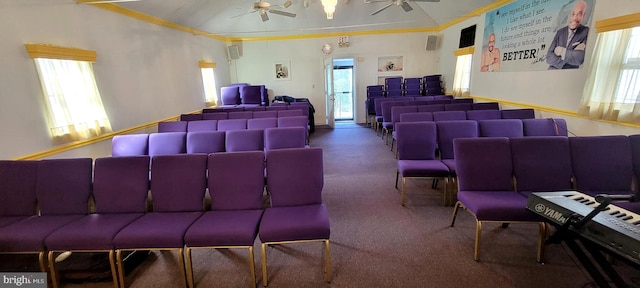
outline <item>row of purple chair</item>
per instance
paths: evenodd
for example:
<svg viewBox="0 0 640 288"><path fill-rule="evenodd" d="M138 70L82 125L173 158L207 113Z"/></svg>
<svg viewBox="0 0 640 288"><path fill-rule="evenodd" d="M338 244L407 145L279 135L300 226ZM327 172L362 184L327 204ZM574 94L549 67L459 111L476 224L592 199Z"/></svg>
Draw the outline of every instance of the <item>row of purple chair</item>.
<svg viewBox="0 0 640 288"><path fill-rule="evenodd" d="M542 217L526 209L528 196L533 192L545 192L575 190L591 196L602 193L611 194L638 194L638 187L633 185L640 179L640 135L613 135L606 136L572 137L478 138L457 139L453 140L459 190L450 225L453 227L459 208L463 208L473 214L477 222L474 259L479 260L479 245L483 223L491 222L506 223L537 223L540 229L537 261L542 261L546 228ZM640 213L640 202L616 202L615 205L633 213Z"/></svg>
<svg viewBox="0 0 640 288"><path fill-rule="evenodd" d="M167 121L158 123L158 133L171 132L185 132L208 131L224 131L254 129L263 129L277 127L308 127L308 119L304 116L290 116L282 115L282 117L258 118L253 118L247 119L243 118L231 119L221 119L217 120L213 119L203 120L179 121ZM297 110L293 111L279 111L282 112L300 112Z"/></svg>
<svg viewBox="0 0 640 288"><path fill-rule="evenodd" d="M250 283L253 288L256 281L253 254L254 241L258 236L262 244L262 284L267 285L266 246L271 245L315 241L325 242L325 275L327 283L331 280L329 248L330 225L326 206L322 203L323 173L322 150L318 148L273 150L265 152L245 152L181 155L114 157L97 158L92 172L93 159L58 159L34 161L0 161L0 179L2 198L0 205L0 253L38 254L41 270L48 273L55 288L59 283L55 258L62 252L101 252L108 253L114 287L126 287L122 253L134 250L168 250L178 252L179 268L184 286L195 287L191 255L192 249L209 248L244 248L249 250ZM266 184L271 202L264 207L265 169L267 174ZM204 209L207 188L211 198L211 209ZM153 209L147 210L149 200ZM95 207L90 212L87 207Z"/></svg>
<svg viewBox="0 0 640 288"><path fill-rule="evenodd" d="M454 97L450 95L433 95L429 96L410 96L382 97L368 97L365 101L365 109L367 112L367 123L372 120L368 118L375 118L375 116L381 112L375 113L380 110L379 104L374 104L380 99L388 99L381 102L388 101L421 101L419 102L415 102L416 105L439 104L450 104L454 99ZM473 100L468 98L466 101Z"/></svg>
<svg viewBox="0 0 640 288"><path fill-rule="evenodd" d="M405 204L405 194L406 178L417 177L426 177L445 180L444 191L444 205L452 205L455 198L455 186L457 173L453 143L454 139L463 138L496 137L512 137L519 138L523 137L523 121L527 121L529 136L524 138L539 136L567 136L565 119L496 119L494 120L456 120L435 122L431 121L415 122L400 122L396 124L396 134L398 166L395 185L397 189L399 177L402 176L401 199L401 205ZM413 167L417 163L424 163L429 163L430 167L425 170L420 169L425 167ZM412 160L431 160L416 162ZM556 125L565 128L559 130Z"/></svg>
<svg viewBox="0 0 640 288"><path fill-rule="evenodd" d="M306 129L302 127L278 127L261 130L202 131L190 132L175 132L117 135L112 138L112 156L161 155L205 153L249 151L258 151L291 148L301 148L306 147Z"/></svg>
<svg viewBox="0 0 640 288"><path fill-rule="evenodd" d="M247 110L243 108L238 108L243 110L235 110L236 108L230 109L218 109L214 112L209 111L199 114L182 114L179 120L182 121L211 120L236 119L270 118L297 116L309 116L309 108L305 109L304 106L269 106L268 109L256 110Z"/></svg>
<svg viewBox="0 0 640 288"><path fill-rule="evenodd" d="M221 87L221 97L220 101L223 106L245 106L249 107L254 106L269 106L269 101L268 92L264 85L249 85L245 83L240 83L225 87Z"/></svg>

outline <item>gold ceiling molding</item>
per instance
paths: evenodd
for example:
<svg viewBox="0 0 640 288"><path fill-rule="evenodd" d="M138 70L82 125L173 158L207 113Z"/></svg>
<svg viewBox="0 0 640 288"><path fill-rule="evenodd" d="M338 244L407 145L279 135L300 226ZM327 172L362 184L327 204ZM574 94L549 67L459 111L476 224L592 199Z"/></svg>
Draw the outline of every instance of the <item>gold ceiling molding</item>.
<svg viewBox="0 0 640 288"><path fill-rule="evenodd" d="M202 68L216 68L217 64L214 62L206 61L203 60L199 61L199 67Z"/></svg>
<svg viewBox="0 0 640 288"><path fill-rule="evenodd" d="M469 47L462 48L460 49L454 50L453 54L457 57L458 56L466 55L471 54L473 54L475 50L473 45Z"/></svg>
<svg viewBox="0 0 640 288"><path fill-rule="evenodd" d="M617 30L631 28L635 27L640 26L640 13L633 13L635 14L626 15L612 18L604 19L596 21L596 29L597 33L599 33Z"/></svg>
<svg viewBox="0 0 640 288"><path fill-rule="evenodd" d="M71 48L52 45L46 44L25 44L26 49L32 59L41 58L55 59L72 60L79 61L96 62L97 55L96 51L80 49L78 48Z"/></svg>

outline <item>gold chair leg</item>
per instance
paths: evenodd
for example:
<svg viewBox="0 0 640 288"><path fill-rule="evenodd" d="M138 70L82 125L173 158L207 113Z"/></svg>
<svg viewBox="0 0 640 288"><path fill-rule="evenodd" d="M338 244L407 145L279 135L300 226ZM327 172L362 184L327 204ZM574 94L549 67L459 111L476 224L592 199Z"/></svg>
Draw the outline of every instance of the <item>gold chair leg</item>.
<svg viewBox="0 0 640 288"><path fill-rule="evenodd" d="M330 251L330 243L328 239L324 241L325 243L325 272L326 282L329 283L331 282L331 270Z"/></svg>
<svg viewBox="0 0 640 288"><path fill-rule="evenodd" d="M261 248L261 252L262 270L263 286L266 287L267 287L268 283L267 282L267 274L266 255L266 248L267 244L263 243L262 242Z"/></svg>
<svg viewBox="0 0 640 288"><path fill-rule="evenodd" d="M49 263L48 263L46 258L45 256L45 252L41 251L43 252L39 252L38 255L40 270L42 272L47 272Z"/></svg>
<svg viewBox="0 0 640 288"><path fill-rule="evenodd" d="M401 196L401 205L404 206L405 206L405 192L406 178L404 177L402 177L402 181Z"/></svg>
<svg viewBox="0 0 640 288"><path fill-rule="evenodd" d="M479 260L479 253L480 243L481 237L482 223L481 221L476 220L477 223L476 228L476 236L475 243L474 256L474 260L477 261Z"/></svg>
<svg viewBox="0 0 640 288"><path fill-rule="evenodd" d="M179 256L178 254L179 265L181 277L182 282L184 287L187 288L187 282L185 270L184 253L184 248L183 248L178 249Z"/></svg>
<svg viewBox="0 0 640 288"><path fill-rule="evenodd" d="M537 256L537 262L539 263L543 263L544 261L545 244L546 232L546 223L544 222L538 222L539 228L539 238Z"/></svg>
<svg viewBox="0 0 640 288"><path fill-rule="evenodd" d="M125 274L122 256L122 252L119 248L117 251L116 249L116 257L117 261L118 275L119 279L120 287L124 288L126 287L125 278Z"/></svg>
<svg viewBox="0 0 640 288"><path fill-rule="evenodd" d="M192 253L192 249L188 247L187 247L185 251L185 253L186 261L185 259L186 271L187 281L188 287L192 288L195 287L194 280L193 270L191 254Z"/></svg>
<svg viewBox="0 0 640 288"><path fill-rule="evenodd" d="M457 213L462 204L458 201L457 201L454 206L453 212L451 220L450 227L454 227L454 223L456 219Z"/></svg>
<svg viewBox="0 0 640 288"><path fill-rule="evenodd" d="M251 286L252 288L256 288L255 269L254 255L253 246L249 246L249 265L251 278Z"/></svg>
<svg viewBox="0 0 640 288"><path fill-rule="evenodd" d="M52 283L52 287L55 288L59 287L59 281L57 272L55 266L54 252L49 250L48 255L49 271Z"/></svg>
<svg viewBox="0 0 640 288"><path fill-rule="evenodd" d="M118 288L119 286L118 278L117 273L115 261L114 256L114 251L113 249L109 251L109 262L112 276L112 280L114 285L114 288Z"/></svg>

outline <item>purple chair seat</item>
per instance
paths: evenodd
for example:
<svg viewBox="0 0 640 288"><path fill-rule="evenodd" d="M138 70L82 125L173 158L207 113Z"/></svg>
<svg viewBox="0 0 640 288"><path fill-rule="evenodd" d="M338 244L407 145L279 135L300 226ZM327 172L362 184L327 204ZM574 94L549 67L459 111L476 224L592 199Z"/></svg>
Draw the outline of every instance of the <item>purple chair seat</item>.
<svg viewBox="0 0 640 288"><path fill-rule="evenodd" d="M327 209L324 204L315 204L313 205L295 206L285 207L269 208L265 210L260 226L260 240L263 242L275 242L295 240L329 239L330 233L330 226Z"/></svg>
<svg viewBox="0 0 640 288"><path fill-rule="evenodd" d="M186 245L192 247L223 246L253 246L257 233L263 210L221 210L219 211L208 211L193 224L185 234L184 239Z"/></svg>
<svg viewBox="0 0 640 288"><path fill-rule="evenodd" d="M449 174L449 170L445 164L438 160L398 160L398 169L403 177L425 177L425 174L429 174L429 177L447 177Z"/></svg>
<svg viewBox="0 0 640 288"><path fill-rule="evenodd" d="M519 194L511 191L460 191L457 195L460 202L465 203L465 207L476 216L478 221L502 221L507 222L511 221L540 222L544 220L537 215L526 209L528 199Z"/></svg>
<svg viewBox="0 0 640 288"><path fill-rule="evenodd" d="M86 215L47 215L43 216L34 216L0 228L0 252L38 252L45 250L44 240L53 232L63 226L73 221L81 218Z"/></svg>
<svg viewBox="0 0 640 288"><path fill-rule="evenodd" d="M108 250L113 249L112 239L121 229L143 215L143 213L120 213L116 214L91 214L72 222L65 226L55 231L45 239L45 244L49 250Z"/></svg>
<svg viewBox="0 0 640 288"><path fill-rule="evenodd" d="M0 216L0 227L6 226L12 223L27 219L32 216Z"/></svg>
<svg viewBox="0 0 640 288"><path fill-rule="evenodd" d="M181 248L184 244L183 238L189 226L201 216L203 212L164 212L160 213L150 212L139 218L120 231L113 239L113 246L118 249L153 248Z"/></svg>

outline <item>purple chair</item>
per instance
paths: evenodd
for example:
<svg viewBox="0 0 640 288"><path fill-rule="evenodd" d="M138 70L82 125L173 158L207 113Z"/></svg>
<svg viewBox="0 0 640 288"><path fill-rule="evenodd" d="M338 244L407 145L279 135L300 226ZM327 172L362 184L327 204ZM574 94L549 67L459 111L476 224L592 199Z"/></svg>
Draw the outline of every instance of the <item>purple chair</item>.
<svg viewBox="0 0 640 288"><path fill-rule="evenodd" d="M235 86L237 87L221 87L221 101L222 105L229 105L233 106L241 103L239 87Z"/></svg>
<svg viewBox="0 0 640 288"><path fill-rule="evenodd" d="M122 251L141 250L169 250L178 252L179 270L186 287L186 280L184 266L184 236L189 226L203 214L206 185L207 154L186 154L184 155L175 155L153 156L151 163L151 191L153 212L148 212L128 225L117 233L112 240L116 253L118 272L120 287L126 287Z"/></svg>
<svg viewBox="0 0 640 288"><path fill-rule="evenodd" d="M455 204L450 226L453 227L459 208L463 208L471 213L476 219L476 237L474 253L474 260L479 261L479 248L483 223L490 222L503 222L503 229L507 227L504 223L536 223L539 227L537 262L541 262L543 258L544 240L546 233L546 225L542 218L526 209L527 205L527 198L514 191L513 180L513 168L511 150L509 139L505 137L492 137L490 138L459 138L453 140L459 190L457 195L459 200Z"/></svg>
<svg viewBox="0 0 640 288"><path fill-rule="evenodd" d="M187 128L187 132L209 131L217 131L217 124L218 120L200 120L198 121L190 121L188 124Z"/></svg>
<svg viewBox="0 0 640 288"><path fill-rule="evenodd" d="M637 134L633 135L629 135L628 137L630 142L632 155L632 163L633 167L634 175L636 179L636 183L640 185L640 134ZM640 191L640 189L637 189L637 191Z"/></svg>
<svg viewBox="0 0 640 288"><path fill-rule="evenodd" d="M246 111L265 111L266 109L266 107L264 106L245 106L244 109Z"/></svg>
<svg viewBox="0 0 640 288"><path fill-rule="evenodd" d="M112 156L129 156L148 155L148 144L149 134L128 134L126 135L117 135L112 138Z"/></svg>
<svg viewBox="0 0 640 288"><path fill-rule="evenodd" d="M267 267L266 250L267 246L297 242L322 241L325 245L325 278L327 282L331 282L330 247L330 226L327 208L322 202L323 174L323 157L321 148L299 148L295 149L280 149L266 151L267 188L271 198L271 206L265 209L259 228L259 237L262 243L261 247L263 280L263 285L267 287Z"/></svg>
<svg viewBox="0 0 640 288"><path fill-rule="evenodd" d="M433 114L430 112L417 112L413 113L404 113L400 115L400 122L418 122L433 121Z"/></svg>
<svg viewBox="0 0 640 288"><path fill-rule="evenodd" d="M228 113L228 119L252 119L253 117L253 111L234 111Z"/></svg>
<svg viewBox="0 0 640 288"><path fill-rule="evenodd" d="M538 119L522 119L524 134L524 136L568 136L568 132L567 125L565 119L555 118L548 118L546 119L540 118Z"/></svg>
<svg viewBox="0 0 640 288"><path fill-rule="evenodd" d="M382 130L381 128L383 120L382 107L382 103L392 101L394 101L394 99L388 98L375 98L374 101L374 108L376 116L375 117L375 123L374 121L375 127L376 133L377 133Z"/></svg>
<svg viewBox="0 0 640 288"><path fill-rule="evenodd" d="M186 271L188 283L188 287L195 287L191 255L192 249L212 249L245 248L249 250L248 260L251 278L251 287L255 287L256 278L253 251L253 245L256 238L262 213L262 198L264 190L264 152L213 153L208 156L208 187L210 192L212 203L211 211L205 212L186 232L184 238L186 249Z"/></svg>
<svg viewBox="0 0 640 288"><path fill-rule="evenodd" d="M250 105L261 105L262 103L262 87L260 86L252 86L246 85L248 86L241 86L239 91L240 97L241 102L237 104Z"/></svg>
<svg viewBox="0 0 640 288"><path fill-rule="evenodd" d="M528 198L530 192L559 191L573 190L572 177L573 177L569 139L565 137L539 136L515 138L510 139L516 188L517 191Z"/></svg>
<svg viewBox="0 0 640 288"><path fill-rule="evenodd" d="M262 118L277 118L278 116L278 111L276 110L274 111L254 111L253 114L253 119Z"/></svg>
<svg viewBox="0 0 640 288"><path fill-rule="evenodd" d="M222 111L224 112L208 113L204 113L202 119L205 120L223 120L228 119L228 112L226 112Z"/></svg>
<svg viewBox="0 0 640 288"><path fill-rule="evenodd" d="M181 114L180 119L180 121L195 121L202 120L202 114Z"/></svg>
<svg viewBox="0 0 640 288"><path fill-rule="evenodd" d="M478 138L478 125L477 121L469 120L453 120L451 121L444 121L436 122L437 132L437 141L440 159L448 168L450 172L449 177L449 183L452 183L452 189L445 190L445 205L451 205L455 203L456 192L455 189L457 181L457 177L453 144L453 140L459 138Z"/></svg>
<svg viewBox="0 0 640 288"><path fill-rule="evenodd" d="M180 154L186 153L186 138L187 132L167 132L165 133L153 133L149 134L149 156L161 155Z"/></svg>
<svg viewBox="0 0 640 288"><path fill-rule="evenodd" d="M433 114L434 121L438 122L439 121L463 120L467 120L465 111L434 111Z"/></svg>
<svg viewBox="0 0 640 288"><path fill-rule="evenodd" d="M451 99L435 99L434 97L434 100L428 100L427 102L428 104L426 105L432 105L439 104L446 105L451 104Z"/></svg>
<svg viewBox="0 0 640 288"><path fill-rule="evenodd" d="M118 280L114 258L115 251L112 240L116 234L126 226L143 215L146 211L146 203L149 184L149 156L132 156L130 157L113 157L99 158L95 160L95 168L93 184L93 196L95 204L95 213L89 214L58 229L45 239L45 245L49 251L48 256L51 277L55 288L59 280L55 265L55 254L66 251L79 252L103 252L108 253L114 287L118 287Z"/></svg>
<svg viewBox="0 0 640 288"><path fill-rule="evenodd" d="M158 125L158 133L171 132L186 132L187 130L187 121L167 121L163 122L159 122Z"/></svg>
<svg viewBox="0 0 640 288"><path fill-rule="evenodd" d="M0 227L28 218L37 214L36 184L39 161L22 161L0 160L0 200Z"/></svg>
<svg viewBox="0 0 640 288"><path fill-rule="evenodd" d="M472 104L474 103L474 99L472 98L455 98L450 102L453 104L458 104L463 103L468 104Z"/></svg>
<svg viewBox="0 0 640 288"><path fill-rule="evenodd" d="M225 141L226 152L253 151L264 151L264 130L233 130L226 132Z"/></svg>
<svg viewBox="0 0 640 288"><path fill-rule="evenodd" d="M383 121L381 125L382 129L382 137L385 141L385 145L388 143L388 139L391 134L393 130L392 114L391 114L393 106L404 106L404 102L395 101L391 102L383 102L381 105L382 113L383 117Z"/></svg>
<svg viewBox="0 0 640 288"><path fill-rule="evenodd" d="M265 150L283 149L290 148L304 148L306 143L306 130L302 127L279 127L277 128L268 128L264 130L264 145Z"/></svg>
<svg viewBox="0 0 640 288"><path fill-rule="evenodd" d="M278 118L281 117L289 117L300 116L304 116L303 111L300 109L296 109L292 110L283 110L277 111Z"/></svg>
<svg viewBox="0 0 640 288"><path fill-rule="evenodd" d="M232 107L222 107L222 110L225 112L240 112L244 111L244 107L239 107L236 106Z"/></svg>
<svg viewBox="0 0 640 288"><path fill-rule="evenodd" d="M481 103L473 103L472 108L473 106L473 110L500 110L499 103L495 102L483 102Z"/></svg>
<svg viewBox="0 0 640 288"><path fill-rule="evenodd" d="M446 104L444 105L445 111L465 111L472 110L472 104L470 103L454 103L450 104ZM459 99L457 100L461 100L463 99Z"/></svg>
<svg viewBox="0 0 640 288"><path fill-rule="evenodd" d="M186 154L202 153L206 154L225 151L225 138L226 132L222 131L199 131L195 132L188 132L186 138Z"/></svg>
<svg viewBox="0 0 640 288"><path fill-rule="evenodd" d="M277 127L277 118L273 117L275 118L266 118L248 119L247 122L247 129L251 130L252 129L258 129L263 130L267 128L272 128Z"/></svg>
<svg viewBox="0 0 640 288"><path fill-rule="evenodd" d="M42 160L38 161L37 176L35 184L36 197L40 214L0 227L0 253L25 254L38 254L41 272L47 272L45 257L46 247L44 241L51 233L73 221L81 218L88 214L88 203L91 192L92 178L92 158L77 158L73 159L58 159ZM27 195L24 200L28 200Z"/></svg>
<svg viewBox="0 0 640 288"><path fill-rule="evenodd" d="M470 120L476 120L476 121L480 120L501 119L501 112L498 110L468 110L470 111L466 111L467 119Z"/></svg>
<svg viewBox="0 0 640 288"><path fill-rule="evenodd" d="M272 103L271 105L265 108L265 111L274 111L287 110L287 103Z"/></svg>
<svg viewBox="0 0 640 288"><path fill-rule="evenodd" d="M404 90L400 89L388 89L390 90L386 90L386 97L392 98L396 98L404 96L403 95Z"/></svg>
<svg viewBox="0 0 640 288"><path fill-rule="evenodd" d="M618 135L606 136L570 137L569 140L571 152L571 158L576 188L578 191L593 196L601 193L612 194L634 194L631 190L634 171L633 165L631 144L628 136Z"/></svg>
<svg viewBox="0 0 640 288"><path fill-rule="evenodd" d="M429 112L444 111L444 104L429 104L427 105L419 105L417 106L418 112Z"/></svg>
<svg viewBox="0 0 640 288"><path fill-rule="evenodd" d="M535 117L535 113L534 109L530 109L529 108L525 109L511 109L501 110L503 120L504 119L534 119Z"/></svg>
<svg viewBox="0 0 640 288"><path fill-rule="evenodd" d="M407 106L407 105L403 106L395 106L391 108L391 124L395 128L395 124L400 122L400 116L404 114L405 113L417 113L417 106L411 105ZM394 145L396 139L395 136L394 129L392 129L391 138L391 151L393 151Z"/></svg>
<svg viewBox="0 0 640 288"><path fill-rule="evenodd" d="M435 122L399 122L396 127L397 147L398 157L395 187L397 188L398 178L402 176L401 201L403 207L405 203L405 187L407 178L430 178L445 179L445 192L447 188L447 179L449 176L449 170L446 165L436 158L436 150L437 146L436 135L436 126Z"/></svg>
<svg viewBox="0 0 640 288"><path fill-rule="evenodd" d="M304 127L307 134L307 140L308 138L308 118L304 116L294 116L292 117L281 117L277 118L278 123L278 127Z"/></svg>
<svg viewBox="0 0 640 288"><path fill-rule="evenodd" d="M247 119L227 119L225 120L219 120L218 123L217 131L226 131L239 130L243 130L247 129Z"/></svg>
<svg viewBox="0 0 640 288"><path fill-rule="evenodd" d="M518 119L492 119L488 120L478 120L479 132L479 137L522 137L524 136L522 120Z"/></svg>

